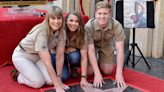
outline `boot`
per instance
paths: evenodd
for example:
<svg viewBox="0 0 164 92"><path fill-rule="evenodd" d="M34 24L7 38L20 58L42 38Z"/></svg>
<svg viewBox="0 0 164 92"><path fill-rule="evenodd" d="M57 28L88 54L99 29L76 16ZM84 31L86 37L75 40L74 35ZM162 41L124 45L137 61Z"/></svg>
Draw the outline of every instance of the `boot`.
<svg viewBox="0 0 164 92"><path fill-rule="evenodd" d="M75 67L70 67L71 71L71 77L74 78L74 79L79 77L79 73L77 72L77 68Z"/></svg>
<svg viewBox="0 0 164 92"><path fill-rule="evenodd" d="M16 69L15 67L11 72L11 76L14 81L17 81L17 76L18 78L19 73Z"/></svg>

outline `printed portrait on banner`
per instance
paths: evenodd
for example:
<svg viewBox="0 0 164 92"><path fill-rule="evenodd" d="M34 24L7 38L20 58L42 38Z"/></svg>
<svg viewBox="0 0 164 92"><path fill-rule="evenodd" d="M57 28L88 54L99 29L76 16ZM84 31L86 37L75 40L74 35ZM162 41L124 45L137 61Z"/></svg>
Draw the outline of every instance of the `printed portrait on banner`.
<svg viewBox="0 0 164 92"><path fill-rule="evenodd" d="M124 13L123 16L124 14L124 28L147 28L147 7L146 0L124 0L124 5L123 9Z"/></svg>

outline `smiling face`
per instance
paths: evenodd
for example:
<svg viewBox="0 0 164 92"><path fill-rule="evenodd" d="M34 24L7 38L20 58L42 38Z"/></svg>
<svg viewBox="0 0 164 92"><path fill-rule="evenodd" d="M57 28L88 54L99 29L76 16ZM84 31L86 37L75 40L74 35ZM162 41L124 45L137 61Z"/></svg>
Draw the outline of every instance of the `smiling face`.
<svg viewBox="0 0 164 92"><path fill-rule="evenodd" d="M132 15L131 18L133 21L137 21L137 16L136 15Z"/></svg>
<svg viewBox="0 0 164 92"><path fill-rule="evenodd" d="M109 9L107 8L102 8L98 9L95 13L95 16L97 20L100 27L105 28L107 26L108 22L111 17L110 12L109 14Z"/></svg>
<svg viewBox="0 0 164 92"><path fill-rule="evenodd" d="M78 29L79 25L79 21L77 16L72 14L70 14L67 19L66 22L68 28L71 33L77 32L75 31Z"/></svg>
<svg viewBox="0 0 164 92"><path fill-rule="evenodd" d="M55 15L53 17L49 17L49 24L52 31L54 32L59 29L62 25L62 17L59 17Z"/></svg>

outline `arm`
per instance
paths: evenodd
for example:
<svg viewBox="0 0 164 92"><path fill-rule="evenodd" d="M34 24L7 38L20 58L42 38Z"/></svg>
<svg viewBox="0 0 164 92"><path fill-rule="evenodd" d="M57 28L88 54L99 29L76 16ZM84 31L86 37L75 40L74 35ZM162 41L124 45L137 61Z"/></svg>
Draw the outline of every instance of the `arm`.
<svg viewBox="0 0 164 92"><path fill-rule="evenodd" d="M100 70L99 70L96 58L95 53L95 49L93 43L92 45L88 45L88 52L89 60L93 69L95 76L97 75L101 75Z"/></svg>
<svg viewBox="0 0 164 92"><path fill-rule="evenodd" d="M139 3L140 2L135 1L135 5L133 6L135 6L134 10L137 17L137 20L139 20L139 18L145 11L145 7ZM139 15L138 12L138 6L141 6L142 11L141 11Z"/></svg>
<svg viewBox="0 0 164 92"><path fill-rule="evenodd" d="M56 67L57 75L62 75L62 71L64 62L64 53L65 47L57 47L56 50ZM62 79L60 78L59 76L60 80Z"/></svg>
<svg viewBox="0 0 164 92"><path fill-rule="evenodd" d="M93 69L95 77L94 75L94 81L93 85L96 87L100 87L98 86L102 87L102 83L104 83L103 80L103 79L98 66L95 54L95 49L94 44L90 44L92 45L88 45L88 52L89 60Z"/></svg>
<svg viewBox="0 0 164 92"><path fill-rule="evenodd" d="M135 10L134 10L136 14L138 20L140 20L139 17L142 16L145 11L145 7L138 2L136 0L135 5ZM138 5L141 6L142 11L141 11L139 15L138 12Z"/></svg>
<svg viewBox="0 0 164 92"><path fill-rule="evenodd" d="M94 40L94 31L93 33L94 29L90 26L87 27L87 24L89 24L88 22L85 26L85 28L87 35L87 37L88 41L87 39L88 43L88 54L89 60L93 69L94 74L95 76L94 77L94 81L93 85L96 87L100 87L98 86L102 87L102 83L104 83L103 80L103 79L98 66L95 53Z"/></svg>
<svg viewBox="0 0 164 92"><path fill-rule="evenodd" d="M56 67L57 75L62 75L62 71L64 62L64 53L65 47L58 47L57 45L56 50ZM63 89L69 89L69 87L67 85L63 84L62 79L61 77L57 77L57 78L59 82L59 83Z"/></svg>
<svg viewBox="0 0 164 92"><path fill-rule="evenodd" d="M88 64L87 57L87 50L80 50L81 56L81 74L82 76L86 76L87 72L86 74L87 70L87 64L88 66L87 62ZM88 83L86 78L82 77L81 80L80 85L81 83L81 86L91 87L93 86L89 83Z"/></svg>
<svg viewBox="0 0 164 92"><path fill-rule="evenodd" d="M115 84L117 81L117 85L118 87L122 86L120 87L125 87L126 86L122 73L124 61L124 41L120 41L115 43L116 45L117 59L117 64L116 75L116 79Z"/></svg>
<svg viewBox="0 0 164 92"><path fill-rule="evenodd" d="M138 22L132 27L137 28L139 26L140 22L140 20L136 21Z"/></svg>
<svg viewBox="0 0 164 92"><path fill-rule="evenodd" d="M46 67L48 73L54 85L54 88L56 88L56 91L59 92L64 92L64 91L61 87L57 79L56 74L52 65L51 61L51 57L48 51L39 51L38 53L41 58L43 61Z"/></svg>
<svg viewBox="0 0 164 92"><path fill-rule="evenodd" d="M122 74L122 72L124 61L124 41L119 41L121 42L117 42L115 43L116 45L117 59L117 71L116 69L117 72Z"/></svg>
<svg viewBox="0 0 164 92"><path fill-rule="evenodd" d="M81 56L81 70L82 68L81 72L82 70L81 75L86 76L87 66L87 50L80 50ZM81 80L83 79L82 77Z"/></svg>
<svg viewBox="0 0 164 92"><path fill-rule="evenodd" d="M145 12L145 7L139 3L136 3L141 6L142 11Z"/></svg>
<svg viewBox="0 0 164 92"><path fill-rule="evenodd" d="M136 28L140 25L141 17L139 15L137 23L132 27Z"/></svg>

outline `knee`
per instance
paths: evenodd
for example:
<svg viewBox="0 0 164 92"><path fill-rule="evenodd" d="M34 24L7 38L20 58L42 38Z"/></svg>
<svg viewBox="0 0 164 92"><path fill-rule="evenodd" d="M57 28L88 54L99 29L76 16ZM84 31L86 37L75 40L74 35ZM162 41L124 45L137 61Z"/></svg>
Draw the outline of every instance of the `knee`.
<svg viewBox="0 0 164 92"><path fill-rule="evenodd" d="M70 65L74 67L76 67L80 64L79 63L80 60L75 59L70 61L69 60Z"/></svg>
<svg viewBox="0 0 164 92"><path fill-rule="evenodd" d="M104 69L102 70L103 74L107 75L111 75L113 71L113 69Z"/></svg>
<svg viewBox="0 0 164 92"><path fill-rule="evenodd" d="M66 54L66 57L69 62L73 64L74 63L75 63L79 62L81 58L80 52L81 51L77 49L76 51L71 52L68 54Z"/></svg>
<svg viewBox="0 0 164 92"><path fill-rule="evenodd" d="M41 79L38 78L37 80L33 81L32 82L32 87L35 88L40 88L45 84L45 80Z"/></svg>
<svg viewBox="0 0 164 92"><path fill-rule="evenodd" d="M68 80L70 76L70 74L69 70L68 65L64 64L62 72L62 80L63 82Z"/></svg>
<svg viewBox="0 0 164 92"><path fill-rule="evenodd" d="M75 67L79 65L80 61L80 58L76 56L69 56L67 59L70 64L70 65Z"/></svg>
<svg viewBox="0 0 164 92"><path fill-rule="evenodd" d="M47 79L45 77L45 84L48 85L53 85L53 83L50 77Z"/></svg>
<svg viewBox="0 0 164 92"><path fill-rule="evenodd" d="M52 81L48 81L47 83L46 81L46 85L53 85Z"/></svg>
<svg viewBox="0 0 164 92"><path fill-rule="evenodd" d="M102 73L106 75L111 75L113 71L113 65L111 64L100 64L100 68Z"/></svg>
<svg viewBox="0 0 164 92"><path fill-rule="evenodd" d="M87 72L87 76L89 76L93 75L93 71L92 67L88 67Z"/></svg>
<svg viewBox="0 0 164 92"><path fill-rule="evenodd" d="M62 80L63 82L68 80L70 76L69 69L67 69L69 70L63 69L62 76Z"/></svg>
<svg viewBox="0 0 164 92"><path fill-rule="evenodd" d="M70 73L69 75L63 76L62 75L62 80L63 82L68 80L70 77Z"/></svg>

